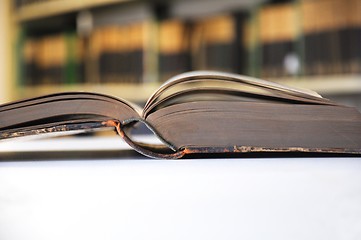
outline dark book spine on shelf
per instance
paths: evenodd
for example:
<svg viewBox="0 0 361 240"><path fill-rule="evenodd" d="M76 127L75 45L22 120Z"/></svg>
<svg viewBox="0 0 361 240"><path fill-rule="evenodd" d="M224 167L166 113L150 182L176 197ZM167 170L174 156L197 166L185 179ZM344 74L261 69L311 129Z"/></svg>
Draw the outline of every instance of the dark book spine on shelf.
<svg viewBox="0 0 361 240"><path fill-rule="evenodd" d="M66 42L66 38L65 33L63 33L55 36L52 40L55 43L52 45L56 46L57 51L54 51L54 52L51 58L52 65L49 67L51 72L50 77L49 75L50 83L60 84L64 84L67 82L66 75L66 69L68 50ZM51 46L52 46L49 42L49 50L51 53Z"/></svg>
<svg viewBox="0 0 361 240"><path fill-rule="evenodd" d="M96 30L92 37L92 56L96 59L99 73L99 78L101 83L140 83L143 81L144 65L144 55L145 50L144 43L145 27L143 22L135 23L102 27Z"/></svg>
<svg viewBox="0 0 361 240"><path fill-rule="evenodd" d="M299 71L299 56L295 44L297 36L296 25L296 10L294 5L290 3L278 4L266 6L261 9L259 13L259 31L261 54L262 58L261 69L261 76L266 78L269 77L280 77L293 75L297 75Z"/></svg>
<svg viewBox="0 0 361 240"><path fill-rule="evenodd" d="M22 50L23 66L23 79L22 84L29 86L33 85L36 83L37 75L37 71L36 58L35 60L37 47L36 45L37 41L34 39L30 39L25 40Z"/></svg>
<svg viewBox="0 0 361 240"><path fill-rule="evenodd" d="M134 83L143 83L144 66L145 44L145 40L146 22L139 22L130 25L129 28L130 33L129 34L129 59L124 59L124 64L128 64L129 78L129 82Z"/></svg>
<svg viewBox="0 0 361 240"><path fill-rule="evenodd" d="M67 50L65 38L63 34L59 34L55 35L51 35L42 37L36 40L35 61L35 76L32 82L33 85L44 84L61 84L65 83L65 69L67 54Z"/></svg>
<svg viewBox="0 0 361 240"><path fill-rule="evenodd" d="M347 70L347 66L349 61L349 54L348 45L346 40L346 45L344 45L344 41L348 38L348 33L343 30L348 28L349 23L349 19L348 15L350 14L348 4L341 0L332 0L332 12L330 13L328 18L332 20L332 34L331 32L332 40L332 60L331 64L329 68L329 72L333 74L340 74L349 73L349 70Z"/></svg>
<svg viewBox="0 0 361 240"><path fill-rule="evenodd" d="M73 84L79 82L83 82L83 66L82 68L83 62L82 64L83 58L82 59L83 49L84 45L83 47L81 40L76 36L75 32L68 32L66 33L65 34L66 48L66 52L65 75L65 82L68 84Z"/></svg>
<svg viewBox="0 0 361 240"><path fill-rule="evenodd" d="M85 49L84 56L88 56L84 60L84 66L86 82L89 83L99 83L103 80L101 80L101 75L100 70L101 72L100 63L100 58L102 51L101 46L102 48L102 43L101 38L104 33L100 29L94 29L90 34L88 39L84 39Z"/></svg>
<svg viewBox="0 0 361 240"><path fill-rule="evenodd" d="M244 46L246 54L243 58L247 58L246 69L248 75L260 77L261 69L262 56L260 40L259 19L259 7L255 7L249 12L249 16L243 24L242 30L243 34L242 45Z"/></svg>
<svg viewBox="0 0 361 240"><path fill-rule="evenodd" d="M319 45L320 53L321 70L317 73L321 75L340 74L342 71L340 60L341 56L340 33L340 20L342 20L342 15L340 15L341 11L340 7L345 4L337 0L329 0L320 2L320 16L318 20L320 35ZM341 5L338 4L341 3Z"/></svg>
<svg viewBox="0 0 361 240"><path fill-rule="evenodd" d="M194 69L204 69L234 72L239 72L239 69L234 69L234 55L239 53L234 51L234 43L238 44L240 42L236 42L235 31L235 20L232 14L223 15L208 17L195 22L194 30L192 33L193 56L195 56L192 61Z"/></svg>
<svg viewBox="0 0 361 240"><path fill-rule="evenodd" d="M159 23L159 70L160 80L164 81L177 74L191 70L191 63L190 36L192 25L190 22L186 22L178 19L167 19L169 20L164 20Z"/></svg>
<svg viewBox="0 0 361 240"><path fill-rule="evenodd" d="M301 5L302 19L302 29L304 36L304 47L305 51L304 56L304 71L305 75L313 75L317 73L317 67L319 60L319 51L318 47L319 40L317 22L318 12L316 8L316 1L302 1Z"/></svg>
<svg viewBox="0 0 361 240"><path fill-rule="evenodd" d="M97 58L99 73L99 83L111 83L125 82L127 77L122 67L124 66L124 60L123 56L126 52L126 48L125 41L128 36L127 28L120 26L105 26L107 27L102 27L96 30L96 32L93 36L93 45L95 49L95 54Z"/></svg>
<svg viewBox="0 0 361 240"><path fill-rule="evenodd" d="M354 14L352 9L354 8L352 1L345 2L340 0L324 0L310 1L304 0L301 2L302 22L302 29L304 33L305 55L305 75L325 75L347 73L351 72L351 55L354 50L352 50L352 40L353 38L349 26L352 21L353 15L360 15L359 12Z"/></svg>
<svg viewBox="0 0 361 240"><path fill-rule="evenodd" d="M45 48L45 44L44 37L42 37L37 39L37 46L35 55L36 57L35 56L36 71L37 69L36 76L37 76L34 82L33 81L34 85L37 85L42 84L45 82L44 79L46 63L46 59Z"/></svg>
<svg viewBox="0 0 361 240"><path fill-rule="evenodd" d="M235 34L233 44L233 52L236 54L233 54L233 68L234 72L242 74L247 74L248 68L248 55L247 57L248 51L247 47L245 44L244 40L247 33L244 27L246 22L249 17L249 13L248 12L244 12L238 11L240 12L235 12L233 15L235 23L234 24L234 30L233 30Z"/></svg>
<svg viewBox="0 0 361 240"><path fill-rule="evenodd" d="M75 53L76 71L76 75L77 77L76 82L83 83L85 83L87 79L86 78L86 69L85 64L86 66L86 58L89 58L89 50L86 45L86 40L83 39L75 35L74 34L75 40L75 45L74 43L75 49Z"/></svg>
<svg viewBox="0 0 361 240"><path fill-rule="evenodd" d="M351 1L347 4L350 9L349 12L350 12L348 16L350 17L348 28L349 35L348 39L350 47L350 72L360 74L361 72L361 2L358 0L349 0Z"/></svg>

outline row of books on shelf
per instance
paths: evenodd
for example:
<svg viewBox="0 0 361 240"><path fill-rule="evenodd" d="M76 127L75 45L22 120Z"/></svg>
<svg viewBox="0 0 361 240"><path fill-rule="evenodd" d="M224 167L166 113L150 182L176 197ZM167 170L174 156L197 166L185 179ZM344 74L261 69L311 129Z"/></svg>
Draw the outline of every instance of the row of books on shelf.
<svg viewBox="0 0 361 240"><path fill-rule="evenodd" d="M80 81L84 79L83 47L82 44L83 42L78 39L74 33L63 33L60 34L42 37L37 39L26 39L22 47L23 62L22 63L22 78L24 84L28 85L60 83L70 83Z"/></svg>
<svg viewBox="0 0 361 240"><path fill-rule="evenodd" d="M36 38L29 38L25 40L22 48L23 60L23 78L24 84L29 85L60 83L67 83L86 82L96 83L107 82L129 82L138 83L142 81L143 73L145 47L144 44L144 23L121 26L109 26L97 29L90 38L80 37L74 32L61 33L48 36L44 36Z"/></svg>
<svg viewBox="0 0 361 240"><path fill-rule="evenodd" d="M305 0L294 2L264 5L252 11L238 11L191 19L179 18L169 18L156 21L152 20L122 24L111 24L95 27L89 36L78 36L75 30L42 37L26 37L21 48L23 56L23 84L32 85L47 83L72 83L76 82L113 83L140 83L146 80L146 76L157 75L162 82L175 74L191 70L208 69L248 74L265 78L299 75L361 74L361 2L357 0L349 0L346 5L342 0Z"/></svg>
<svg viewBox="0 0 361 240"><path fill-rule="evenodd" d="M39 0L41 1L37 0L14 0L14 6L17 8L23 7L27 5L37 3L43 1L41 2L50 1L48 0Z"/></svg>
<svg viewBox="0 0 361 240"><path fill-rule="evenodd" d="M284 4L266 5L259 9L253 18L253 22L246 28L248 33L247 45L256 45L256 56L260 70L260 75L264 77L278 77L296 74L311 75L321 75L361 73L361 46L359 43L361 39L361 4L360 0L350 0L346 2L341 0L304 0Z"/></svg>

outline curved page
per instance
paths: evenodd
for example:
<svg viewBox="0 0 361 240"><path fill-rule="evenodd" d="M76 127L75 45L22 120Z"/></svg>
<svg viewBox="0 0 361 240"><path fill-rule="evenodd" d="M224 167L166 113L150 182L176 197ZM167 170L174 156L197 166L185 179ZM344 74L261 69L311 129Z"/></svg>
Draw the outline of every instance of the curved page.
<svg viewBox="0 0 361 240"><path fill-rule="evenodd" d="M269 102L289 104L311 104L334 105L338 105L326 99L324 99L321 103L320 100L308 99L296 96L288 95L280 93L271 94L267 91L256 91L261 89L252 89L248 87L242 90L242 85L237 83L227 84L215 80L213 83L218 82L218 86L216 85L209 84L209 81L201 81L201 84L197 84L193 86L187 82L189 86L178 86L187 84L183 83L179 84L173 90L161 95L156 101L144 108L143 113L143 117L146 118L151 113L165 107L177 104L198 101L232 101L255 102ZM240 89L236 86L231 86L234 85L241 85Z"/></svg>
<svg viewBox="0 0 361 240"><path fill-rule="evenodd" d="M192 88L197 82L199 87L206 86L208 87L213 86L213 88L220 88L226 86L235 90L239 90L243 92L259 93L273 97L289 98L291 99L296 97L300 100L308 101L309 100L316 101L320 104L331 104L328 100L323 98L318 94L310 90L304 90L293 88L279 84L263 80L245 76L212 71L196 71L178 75L165 82L148 100L144 108L143 115L146 116L145 112L149 112L149 109L155 108L159 101L177 92Z"/></svg>

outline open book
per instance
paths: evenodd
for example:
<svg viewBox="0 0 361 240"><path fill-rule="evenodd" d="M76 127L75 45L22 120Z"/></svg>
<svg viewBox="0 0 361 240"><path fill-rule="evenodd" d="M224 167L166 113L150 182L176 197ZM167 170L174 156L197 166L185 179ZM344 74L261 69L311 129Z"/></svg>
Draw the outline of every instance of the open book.
<svg viewBox="0 0 361 240"><path fill-rule="evenodd" d="M70 134L98 129L114 129L135 150L149 157L172 158L180 158L185 155L202 153L207 154L219 153L240 154L247 152L312 152L361 154L361 115L356 109L340 105L322 97L313 91L292 88L271 82L240 75L206 71L198 71L181 74L170 79L151 95L143 108L125 100L101 94L84 92L68 92L49 95L10 103L0 106L0 140L19 137L64 132ZM137 124L144 124L164 143L155 145L133 141L132 130Z"/></svg>

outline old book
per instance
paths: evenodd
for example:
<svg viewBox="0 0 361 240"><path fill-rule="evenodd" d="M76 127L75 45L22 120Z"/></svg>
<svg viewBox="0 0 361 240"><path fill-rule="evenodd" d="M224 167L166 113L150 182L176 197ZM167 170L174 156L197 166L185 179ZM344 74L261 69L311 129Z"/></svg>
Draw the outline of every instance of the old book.
<svg viewBox="0 0 361 240"><path fill-rule="evenodd" d="M208 154L225 153L241 155L246 152L300 152L361 154L361 115L356 109L340 105L322 97L314 91L296 89L275 83L240 75L208 71L199 71L181 74L170 79L150 96L143 109L128 101L101 94L80 92L68 92L49 95L0 105L0 140L33 135L82 132L98 129L114 129L133 148L143 154L151 157L172 158L180 158L186 155L202 153ZM164 143L161 145L153 145L132 141L132 129L138 124L144 124Z"/></svg>

